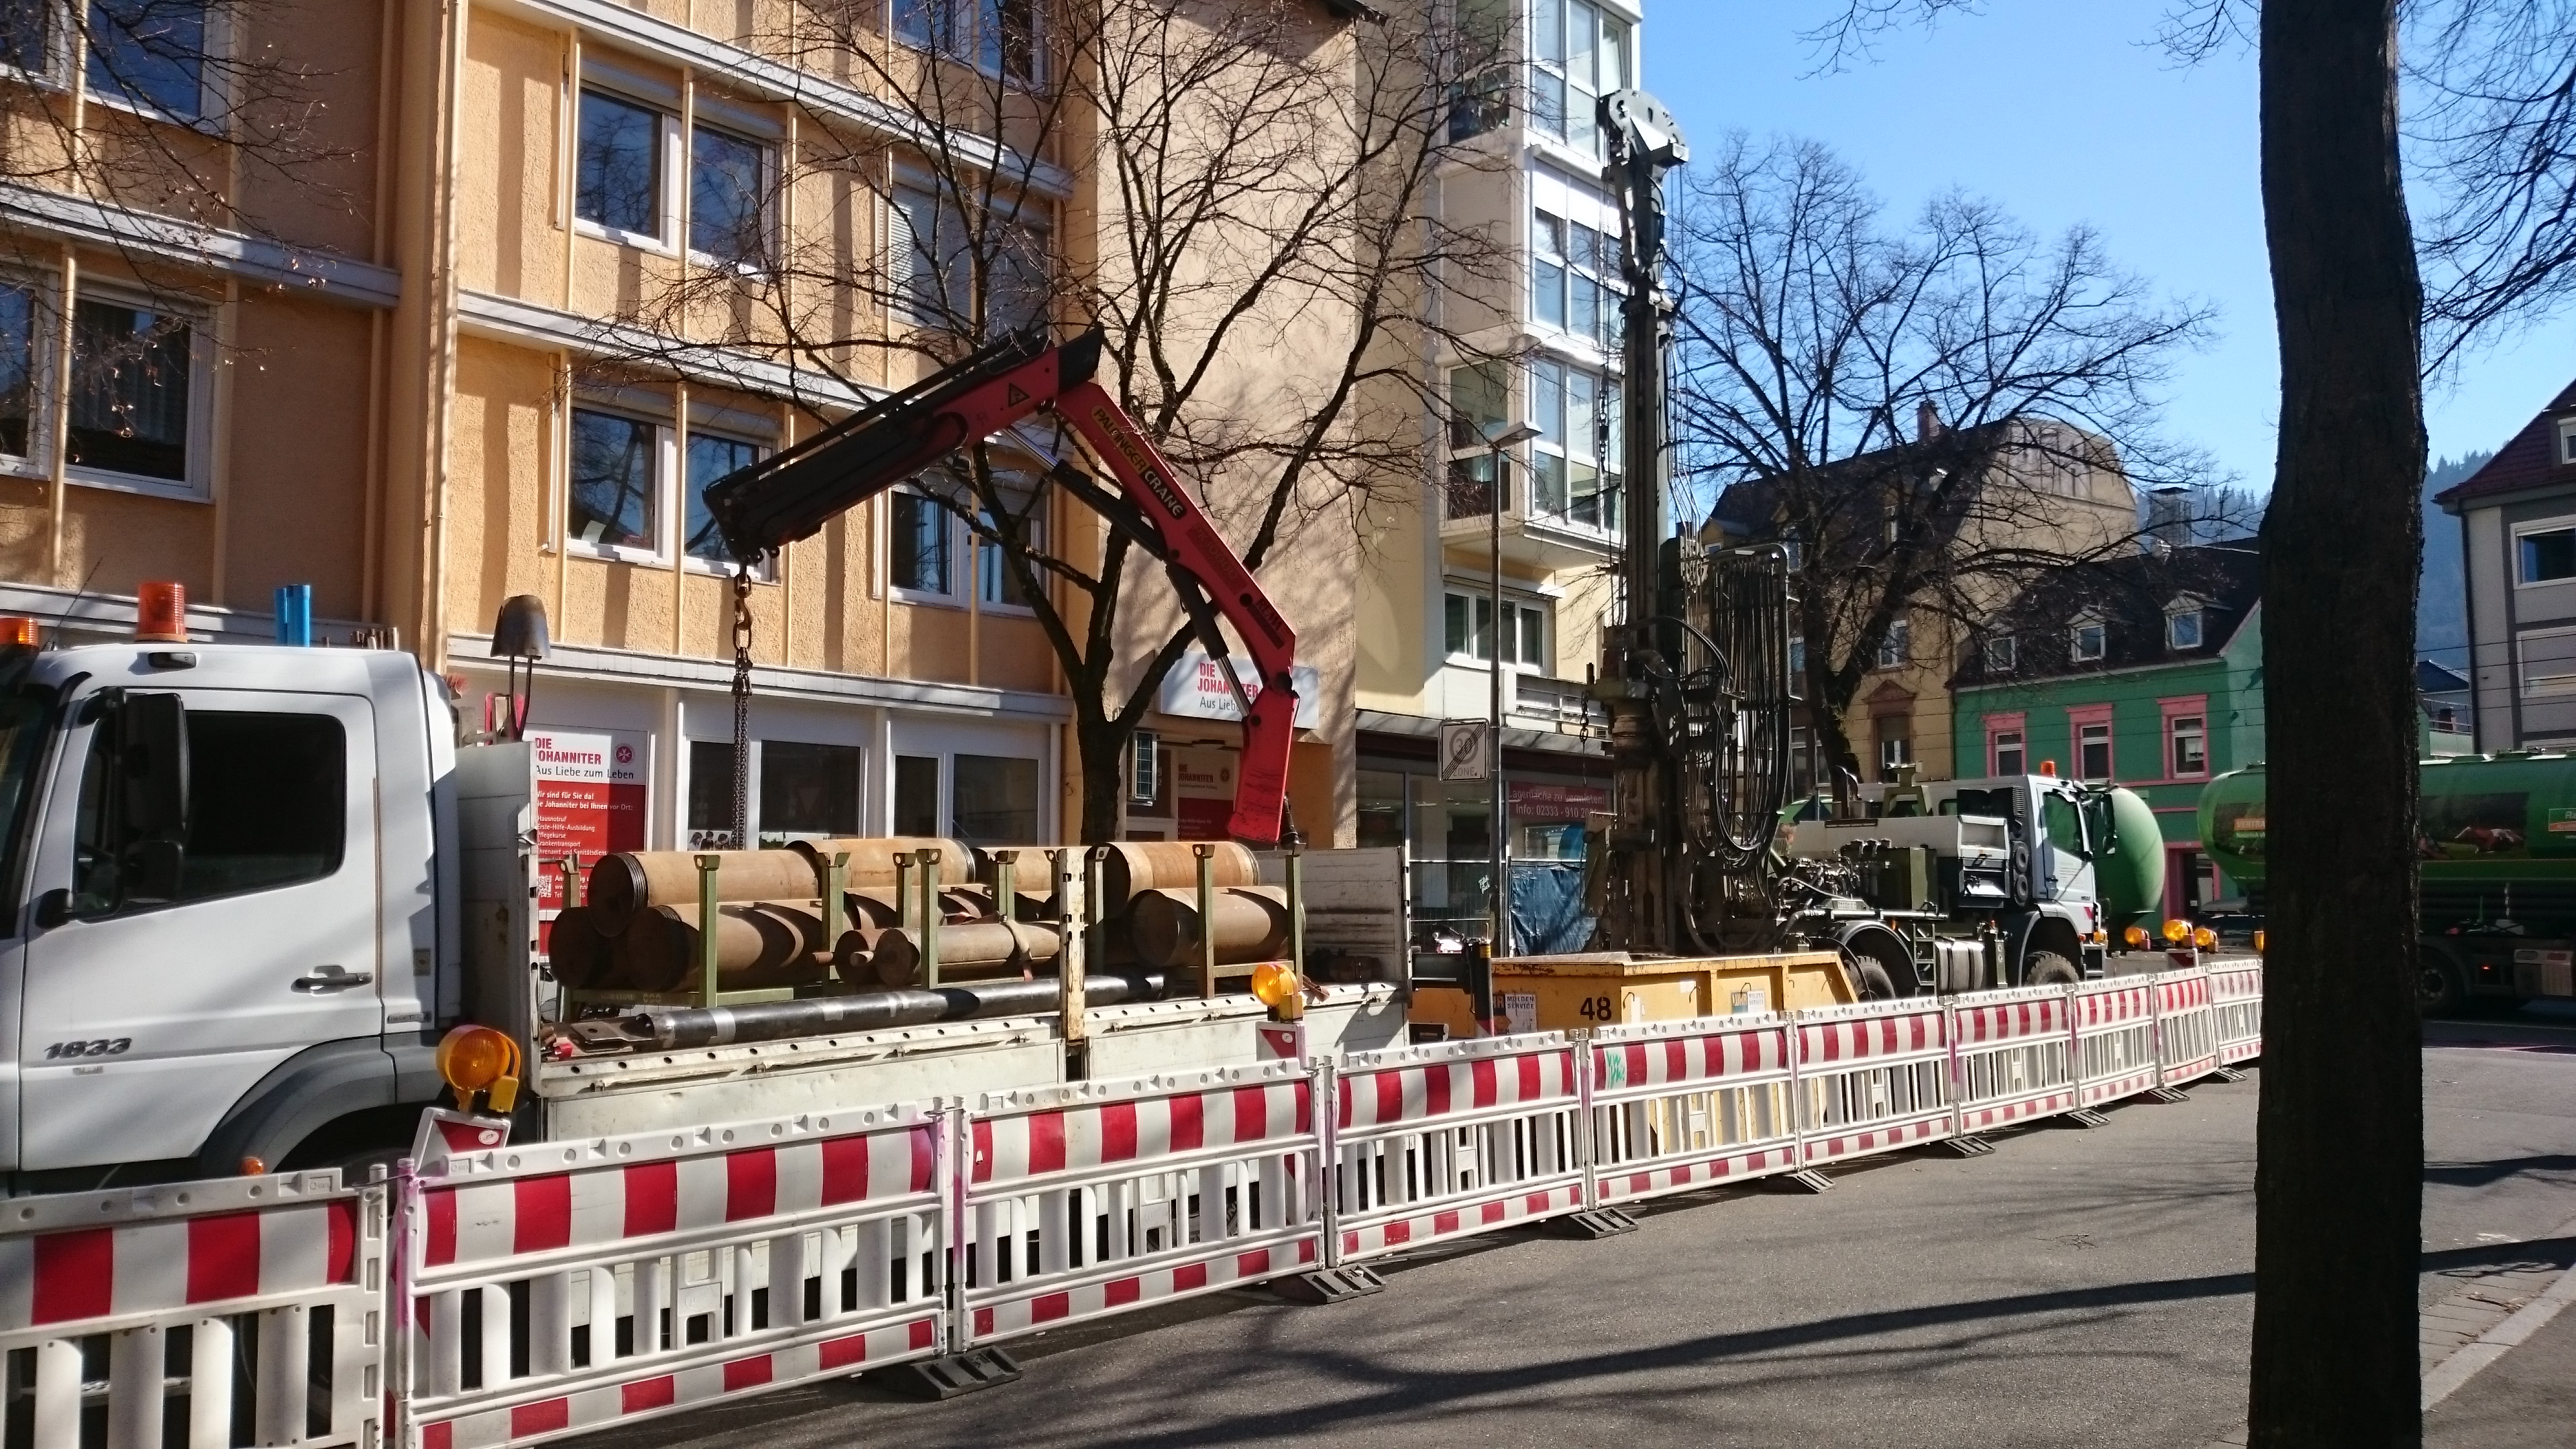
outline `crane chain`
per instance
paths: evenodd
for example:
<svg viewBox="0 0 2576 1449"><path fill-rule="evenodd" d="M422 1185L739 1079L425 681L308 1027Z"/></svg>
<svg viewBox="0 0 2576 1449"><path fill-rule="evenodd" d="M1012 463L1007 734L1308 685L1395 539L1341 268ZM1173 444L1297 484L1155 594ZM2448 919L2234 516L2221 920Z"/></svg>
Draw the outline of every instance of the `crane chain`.
<svg viewBox="0 0 2576 1449"><path fill-rule="evenodd" d="M753 618L750 604L752 580L748 564L738 563L732 582L734 606L732 629L734 668L731 690L733 707L733 749L731 830L733 849L750 849L749 761Z"/></svg>

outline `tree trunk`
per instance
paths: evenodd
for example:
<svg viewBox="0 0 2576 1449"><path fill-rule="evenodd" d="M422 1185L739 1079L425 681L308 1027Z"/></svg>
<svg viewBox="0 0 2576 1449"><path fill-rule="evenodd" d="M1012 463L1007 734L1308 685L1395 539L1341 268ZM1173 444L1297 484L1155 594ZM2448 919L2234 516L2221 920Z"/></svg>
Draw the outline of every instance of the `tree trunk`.
<svg viewBox="0 0 2576 1449"><path fill-rule="evenodd" d="M1079 842L1085 844L1104 844L1118 840L1127 746L1132 733L1109 720L1083 719L1076 722L1076 742L1082 770Z"/></svg>
<svg viewBox="0 0 2576 1449"><path fill-rule="evenodd" d="M2260 33L2262 185L2280 345L2282 395L2276 480L2267 520L2263 597L2270 876L2264 1055L2258 1136L2256 1296L2249 1414L2252 1446L2420 1444L2417 1308L2422 1143L2413 838L2417 770L2412 665L2424 449L2419 378L2421 295L2398 165L2394 0L2264 0Z"/></svg>

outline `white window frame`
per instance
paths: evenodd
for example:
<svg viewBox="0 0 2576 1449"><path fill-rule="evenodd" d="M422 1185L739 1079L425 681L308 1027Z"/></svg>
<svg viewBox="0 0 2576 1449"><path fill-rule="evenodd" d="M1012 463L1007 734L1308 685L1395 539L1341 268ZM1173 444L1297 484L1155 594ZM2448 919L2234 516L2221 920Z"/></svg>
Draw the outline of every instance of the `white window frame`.
<svg viewBox="0 0 2576 1449"><path fill-rule="evenodd" d="M2525 538L2534 535L2576 531L2576 516L2561 516L2523 521L2511 525L2509 559L2515 587L2519 589L2563 587L2576 582L2576 575L2537 580L2524 578L2522 562L2522 549Z"/></svg>
<svg viewBox="0 0 2576 1449"><path fill-rule="evenodd" d="M686 239L679 236L681 188L686 185L690 162L689 147L678 117L663 103L639 95L601 78L585 73L576 86L572 122L575 129L572 148L575 166L565 183L574 190L568 205L576 234L665 255L678 255ZM658 143L662 151L657 200L658 234L649 235L609 226L578 215L580 95L592 91L654 114L658 120Z"/></svg>
<svg viewBox="0 0 2576 1449"><path fill-rule="evenodd" d="M1507 668L1519 673L1551 678L1557 633L1553 599L1507 589L1502 599L1504 610L1513 611L1512 635L1515 642L1514 657L1504 661ZM1490 667L1487 659L1472 652L1475 610L1480 606L1491 608L1491 590L1455 581L1443 589L1442 642L1445 663L1480 670ZM1463 653L1449 652L1446 636L1447 601L1452 598L1465 599L1469 613L1469 650ZM1536 612L1541 640L1537 661L1523 660L1519 646L1521 613ZM1492 621L1495 651L1501 651L1503 624L1499 616Z"/></svg>
<svg viewBox="0 0 2576 1449"><path fill-rule="evenodd" d="M2166 614L2166 643L2168 648L2177 651L2204 647L2206 622L2204 609L2195 604L2189 607L2177 607ZM2187 643L2180 638L2183 623L2188 619L2193 638Z"/></svg>
<svg viewBox="0 0 2576 1449"><path fill-rule="evenodd" d="M2107 656L2107 624L2101 618L2085 616L2075 620L2070 627L2068 639L2070 660L2077 663L2100 662ZM2095 631L2094 647L2088 652L2084 647L2084 636L2088 630Z"/></svg>
<svg viewBox="0 0 2576 1449"><path fill-rule="evenodd" d="M1597 162L1606 152L1606 141L1596 124L1590 127L1590 148L1577 144L1573 119L1580 104L1588 121L1591 105L1601 94L1634 84L1638 27L1625 16L1592 0L1554 0L1563 29L1557 45L1559 60L1543 60L1537 28L1537 5L1528 10L1530 93L1534 98L1545 77L1554 78L1564 95L1560 129L1551 131L1539 122L1539 107L1531 105L1529 132L1557 148ZM1592 52L1595 57L1593 72L1578 87L1563 56L1570 54L1575 12L1579 9L1590 13L1594 29ZM1625 32L1621 61L1624 72L1608 86L1600 85L1602 22L1613 22Z"/></svg>
<svg viewBox="0 0 2576 1449"><path fill-rule="evenodd" d="M1623 233L1597 227L1547 209L1532 200L1528 214L1529 247L1531 262L1531 298L1527 317L1532 329L1575 340L1607 359L1615 356L1617 340L1625 334L1619 319L1626 296L1624 274L1614 265L1607 271L1597 249L1602 242L1624 249ZM1573 328L1574 281L1579 276L1594 283L1599 295L1596 330L1589 334ZM1538 263L1544 259L1559 271L1558 322L1542 321L1537 309ZM1594 259L1580 265L1573 257L1572 232L1580 225L1597 237ZM1542 248L1541 238L1546 234L1540 218L1552 219L1565 235L1552 252ZM1572 182L1565 183L1569 192L1580 189Z"/></svg>
<svg viewBox="0 0 2576 1449"><path fill-rule="evenodd" d="M231 101L221 61L229 56L233 34L227 8L201 0L204 46L197 81L198 94L193 114L177 114L153 103L89 84L85 73L80 79L84 101L210 136L222 137ZM56 21L47 44L49 74L41 79L53 88L68 89L71 82L72 27L58 22L68 17L70 5L87 11L89 0L65 0L51 8Z"/></svg>
<svg viewBox="0 0 2576 1449"><path fill-rule="evenodd" d="M882 574L886 581L889 599L911 605L961 609L967 607L974 569L971 545L971 534L943 496L911 482L889 491L880 546ZM944 592L896 585L892 573L894 497L900 494L929 499L941 519L950 566L948 587Z"/></svg>
<svg viewBox="0 0 2576 1449"><path fill-rule="evenodd" d="M2557 450L2556 461L2562 464L2576 463L2576 417L2561 418L2556 425Z"/></svg>
<svg viewBox="0 0 2576 1449"><path fill-rule="evenodd" d="M1875 667L1880 670L1901 669L1911 662L1911 618L1899 617L1892 621L1878 648Z"/></svg>
<svg viewBox="0 0 2576 1449"><path fill-rule="evenodd" d="M2026 729L1992 731L1988 743L1988 762L1992 777L2016 776L2028 773L2029 751ZM2009 770L2003 768L2002 754L2008 748L2016 755L2016 768Z"/></svg>
<svg viewBox="0 0 2576 1449"><path fill-rule="evenodd" d="M983 62L980 30L984 8L983 0L924 0L927 8L943 8L966 17L962 23L952 18L951 44L942 45L935 34L926 41L902 33L895 13L904 0L889 0L884 13L887 35L894 43L923 53L940 55L951 61L972 66L977 73L1010 86L1035 89L1047 85L1049 56L1044 5L1031 3L1030 75L1024 77L1011 75L999 65L988 67Z"/></svg>
<svg viewBox="0 0 2576 1449"><path fill-rule="evenodd" d="M48 478L53 454L54 410L63 394L57 375L57 351L63 318L61 274L39 275L12 269L0 269L0 286L21 288L31 293L29 410L27 448L23 454L0 453L0 475L41 480Z"/></svg>
<svg viewBox="0 0 2576 1449"><path fill-rule="evenodd" d="M2166 753L2165 768L2169 779L2199 779L2208 777L2210 741L2207 716L2195 714L2177 714L2167 718L2165 726L2166 738ZM2197 769L2187 772L2181 769L2178 757L2180 743L2187 733L2198 737L2200 761ZM2186 732L2185 725L2192 727Z"/></svg>
<svg viewBox="0 0 2576 1449"><path fill-rule="evenodd" d="M1984 640L1982 648L1982 660L1984 671L1989 674L2009 673L2017 667L2017 640L2015 635L2007 633L1992 636Z"/></svg>
<svg viewBox="0 0 2576 1449"><path fill-rule="evenodd" d="M1561 440L1542 435L1531 440L1520 514L1577 533L1611 538L1624 526L1625 480L1620 460L1596 456L1601 452L1598 425L1604 409L1624 409L1624 395L1616 378L1585 365L1546 355L1532 360L1528 370L1532 418L1545 414L1544 391L1553 369L1559 392L1557 407L1565 435ZM1564 473L1565 507L1563 511L1544 511L1537 495L1541 457L1554 457ZM1578 436L1572 422L1570 377L1579 374L1592 381L1595 426ZM1572 470L1579 463L1594 470L1592 501L1597 522L1587 524L1576 517ZM1621 512L1618 518L1602 518L1604 498ZM1613 443L1623 441L1626 420L1621 410Z"/></svg>
<svg viewBox="0 0 2576 1449"><path fill-rule="evenodd" d="M687 475L687 441L700 435L748 445L757 450L756 462L778 452L777 438L759 438L746 431L717 425L700 427L693 421L684 434L671 439L671 470L663 489L669 499L673 551L686 569L694 573L729 578L735 572L731 563L704 559L688 552L686 535L689 481ZM754 582L768 583L775 580L775 554L752 568ZM594 410L618 411L612 408Z"/></svg>
<svg viewBox="0 0 2576 1449"><path fill-rule="evenodd" d="M683 522L674 513L681 460L677 431L667 413L660 417L627 402L586 398L576 395L564 415L562 451L558 473L562 480L559 523L567 549L572 555L652 566L667 566L675 555ZM583 411L645 424L655 428L655 476L652 487L655 502L654 545L650 548L585 540L571 528L572 485L573 411Z"/></svg>
<svg viewBox="0 0 2576 1449"><path fill-rule="evenodd" d="M780 241L778 196L783 184L778 145L774 140L750 133L737 127L696 122L681 148L686 171L677 184L694 188L695 132L703 131L752 146L758 154L759 172L756 184L761 218L759 255L749 261L725 258L695 248L692 238L680 238L688 243L687 256L691 263L748 277L768 276L776 261ZM678 230L675 204L667 209L673 213L667 224Z"/></svg>
<svg viewBox="0 0 2576 1449"><path fill-rule="evenodd" d="M190 329L189 391L185 479L176 481L69 463L63 469L66 482L101 489L187 501L211 501L214 369L219 316L214 308L170 307L163 300L112 284L96 285L82 281L67 300L73 315L83 299L141 309L184 320ZM49 357L55 349L39 343L39 393L31 410L31 445L41 432L42 458L50 464L57 409L69 409L69 381L55 376ZM40 307L51 327L62 326L63 315ZM59 300L62 292L58 282L50 291ZM20 460L34 467L33 459Z"/></svg>
<svg viewBox="0 0 2576 1449"><path fill-rule="evenodd" d="M970 571L973 575L977 610L984 613L1012 617L1034 617L1036 611L1031 605L1007 603L985 589L987 558L996 570L1007 570L1007 556L1000 546L986 541L971 529L966 529ZM1044 507L1032 507L1023 521L1031 552L1042 553L1046 547L1047 517ZM1040 590L1046 589L1049 575L1042 569L1034 569ZM1006 578L1007 573L996 573L996 584ZM1004 491L1005 501L1011 501L1009 489ZM963 520L952 520L962 528Z"/></svg>
<svg viewBox="0 0 2576 1449"><path fill-rule="evenodd" d="M2518 697L2525 699L2540 699L2576 696L2576 647L2571 648L2569 656L2562 664L2563 672L2535 676L2531 674L2526 646L2534 641L2564 639L2576 644L2576 626L2523 631L2514 636L2515 680Z"/></svg>
<svg viewBox="0 0 2576 1449"><path fill-rule="evenodd" d="M2115 737L2110 722L2096 720L2078 723L2074 730L2073 755L2074 773L2079 780L2088 782L2113 780L2116 775ZM2105 753L2105 770L2097 775L2088 773L2084 770L2086 749L2093 731L2097 731Z"/></svg>

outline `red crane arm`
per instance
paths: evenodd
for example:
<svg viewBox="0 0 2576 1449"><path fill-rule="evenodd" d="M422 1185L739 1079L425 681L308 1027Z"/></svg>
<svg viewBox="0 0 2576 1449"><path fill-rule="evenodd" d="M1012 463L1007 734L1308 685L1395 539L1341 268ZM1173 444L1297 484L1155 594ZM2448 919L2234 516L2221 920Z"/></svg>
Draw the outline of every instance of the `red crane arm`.
<svg viewBox="0 0 2576 1449"><path fill-rule="evenodd" d="M1236 683L1215 615L1231 622L1257 667L1258 687L1234 689L1244 709L1242 756L1229 832L1248 844L1267 847L1279 839L1297 700L1292 679L1295 635L1243 563L1178 483L1169 465L1106 391L1092 381L1104 338L1093 328L1058 346L1037 333L1005 338L791 447L711 484L705 502L730 552L746 564L815 533L830 519L971 443L1052 408L1119 482L1124 505L1092 489L1072 488L1167 567L1213 661Z"/></svg>

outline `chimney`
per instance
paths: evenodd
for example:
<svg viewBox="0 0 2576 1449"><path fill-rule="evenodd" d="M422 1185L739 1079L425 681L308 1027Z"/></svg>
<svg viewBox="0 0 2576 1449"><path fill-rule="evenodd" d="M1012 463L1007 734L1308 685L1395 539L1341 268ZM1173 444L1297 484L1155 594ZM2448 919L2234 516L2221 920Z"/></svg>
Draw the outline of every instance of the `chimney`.
<svg viewBox="0 0 2576 1449"><path fill-rule="evenodd" d="M2151 540L2167 549L2187 547L2191 543L2190 491L2177 485L2154 489L2148 497L2146 530Z"/></svg>
<svg viewBox="0 0 2576 1449"><path fill-rule="evenodd" d="M1939 435L1942 429L1937 410L1933 402L1927 398L1918 401L1917 420L1917 442L1927 442Z"/></svg>

